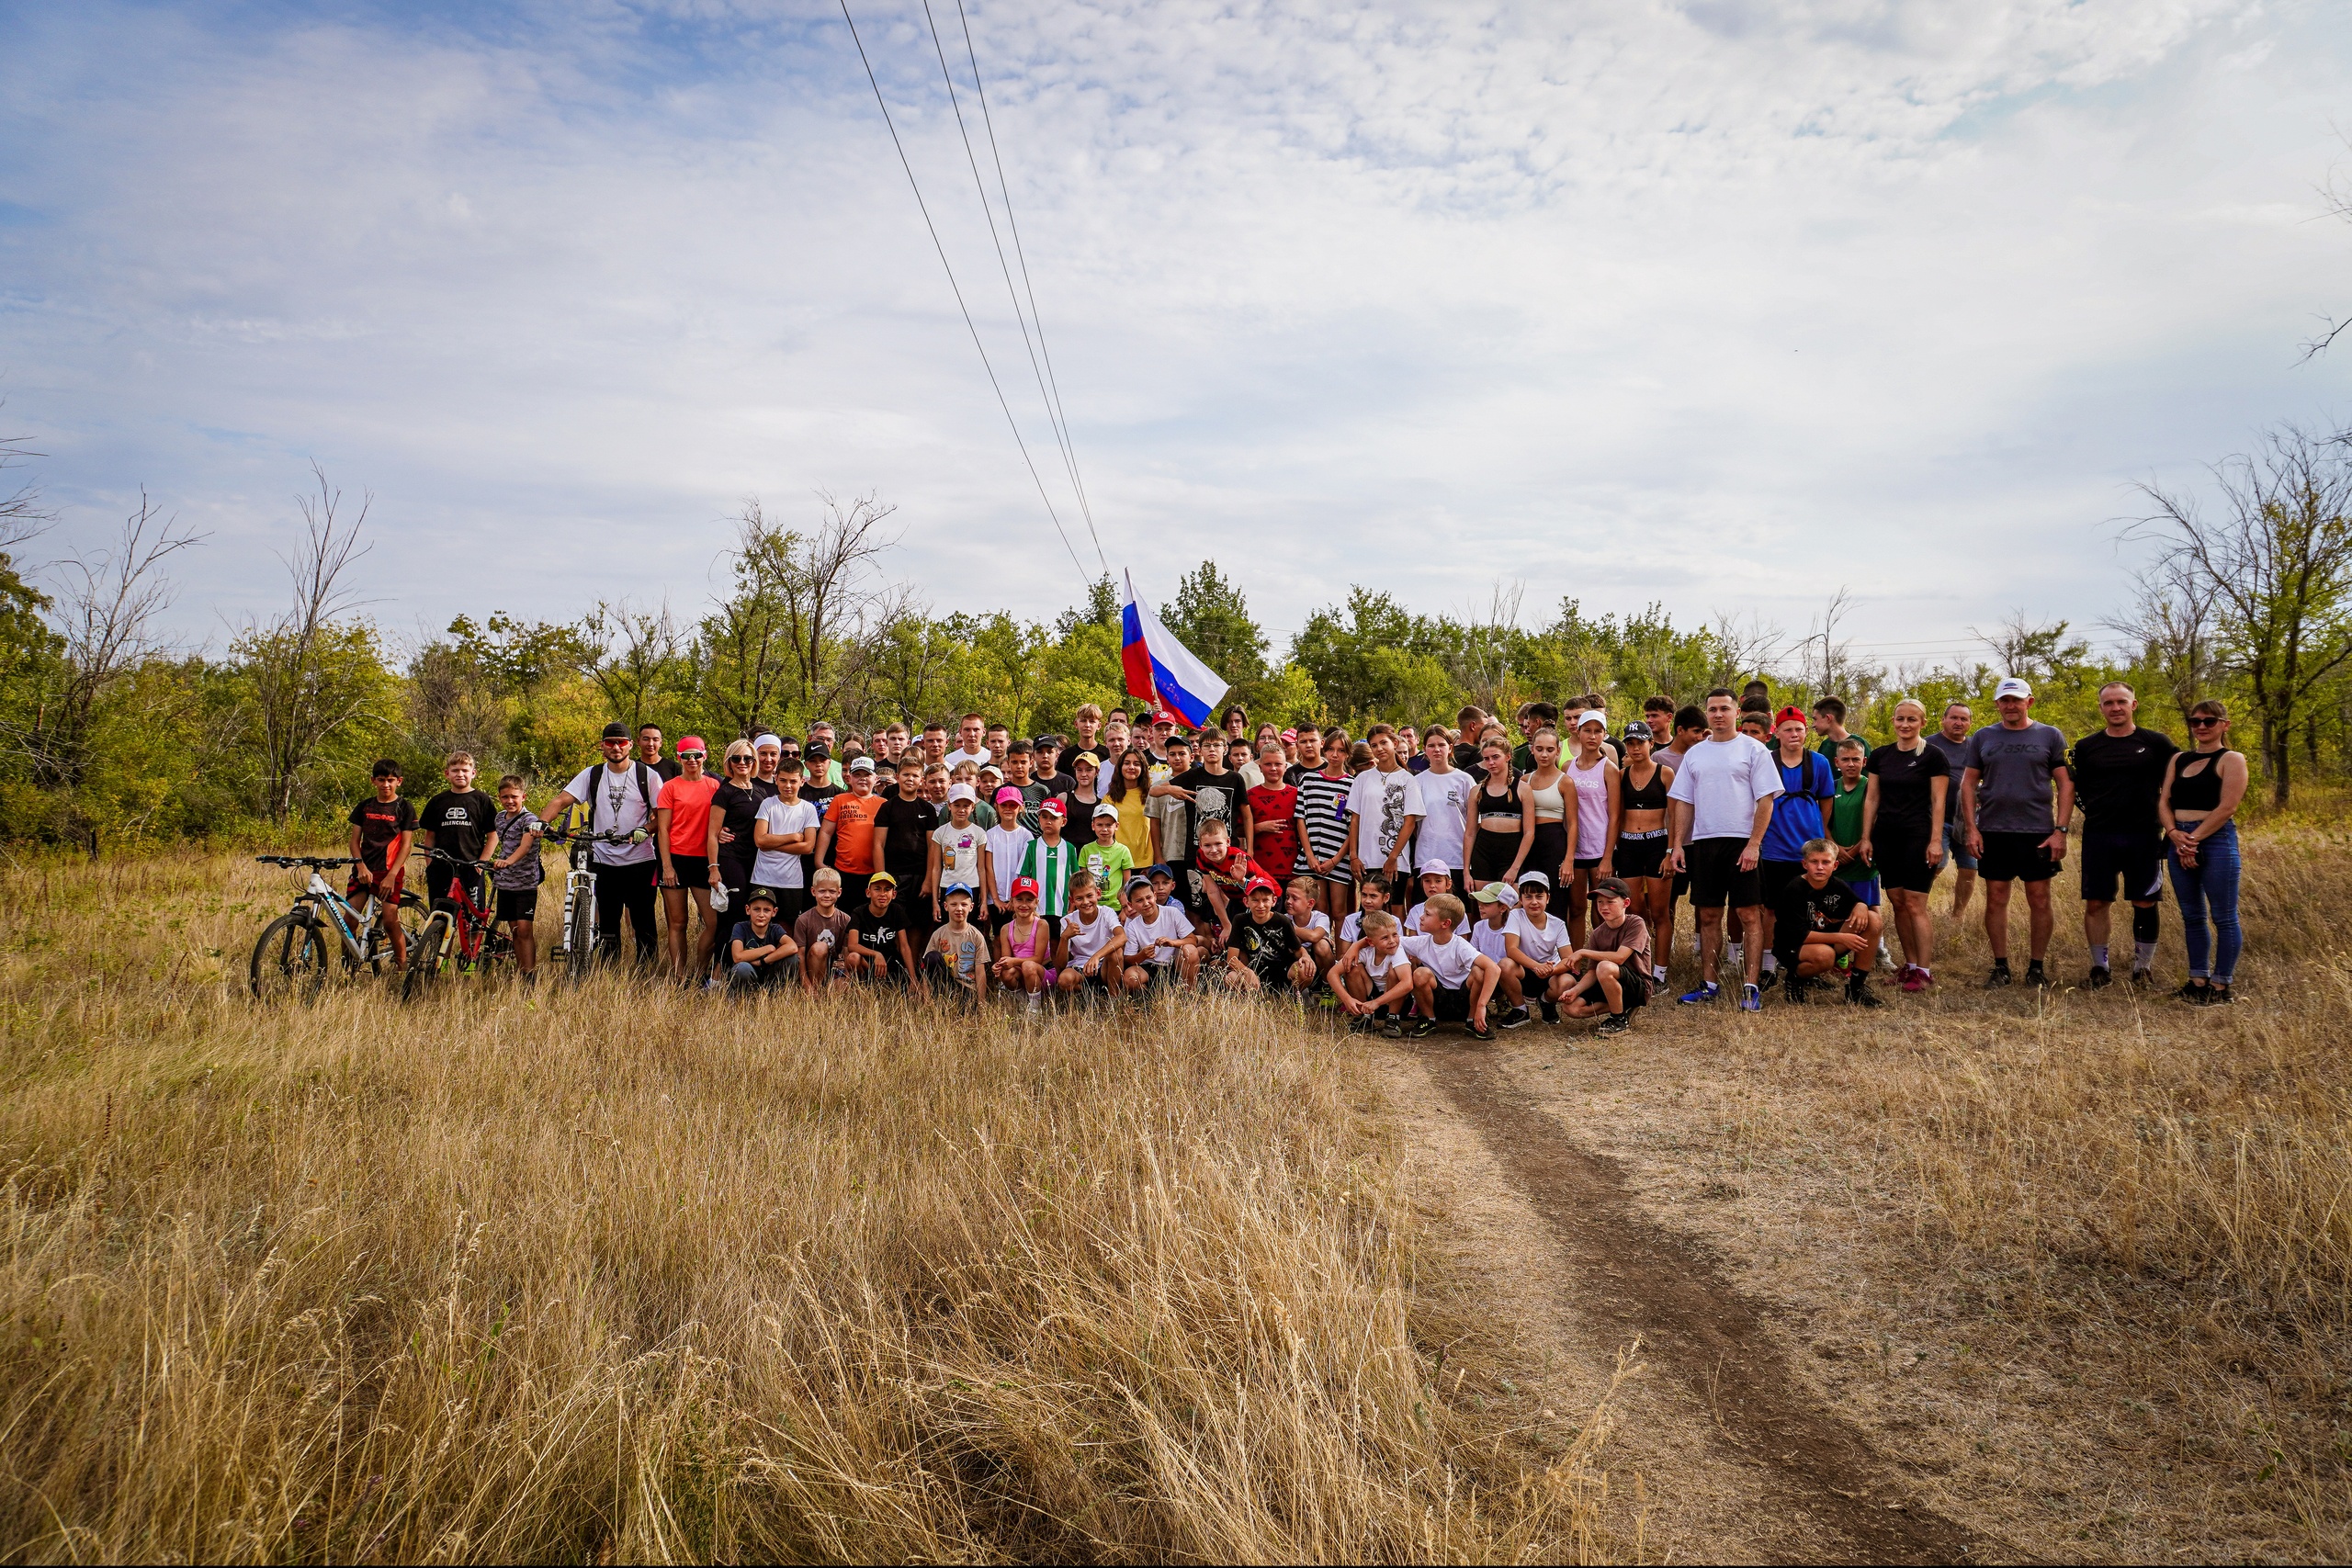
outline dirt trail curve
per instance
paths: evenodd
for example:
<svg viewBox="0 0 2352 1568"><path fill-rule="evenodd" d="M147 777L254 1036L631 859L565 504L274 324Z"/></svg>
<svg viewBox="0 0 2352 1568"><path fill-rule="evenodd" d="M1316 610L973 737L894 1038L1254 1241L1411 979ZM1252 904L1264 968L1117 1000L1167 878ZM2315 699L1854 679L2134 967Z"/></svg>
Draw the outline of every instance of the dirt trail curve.
<svg viewBox="0 0 2352 1568"><path fill-rule="evenodd" d="M1791 1366L1765 1325L1766 1309L1735 1289L1702 1247L1643 1217L1612 1160L1578 1148L1555 1118L1513 1087L1494 1050L1440 1037L1413 1054L1429 1085L1476 1134L1505 1178L1532 1206L1563 1264L1580 1319L1622 1342L1638 1333L1653 1374L1676 1381L1709 1412L1715 1438L1761 1472L1759 1504L1786 1520L1748 1518L1746 1545L1791 1560L1924 1562L1984 1561L2016 1553L1929 1510L1894 1478L1892 1466L1851 1427L1826 1409ZM1609 1352L1614 1344L1575 1347L1582 1356Z"/></svg>

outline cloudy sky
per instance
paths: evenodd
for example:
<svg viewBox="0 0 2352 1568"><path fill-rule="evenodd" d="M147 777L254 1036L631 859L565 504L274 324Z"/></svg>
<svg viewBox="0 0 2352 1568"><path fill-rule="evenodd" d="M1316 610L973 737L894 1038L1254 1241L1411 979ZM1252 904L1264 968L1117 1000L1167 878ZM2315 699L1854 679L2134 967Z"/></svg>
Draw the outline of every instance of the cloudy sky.
<svg viewBox="0 0 2352 1568"><path fill-rule="evenodd" d="M1213 556L1276 629L1363 582L1430 610L1464 609L1521 579L1531 615L1572 594L1591 613L1660 601L1682 622L1750 612L1801 630L1830 591L1852 590L1854 635L1890 660L1953 649L2014 607L2092 624L2119 600L2112 528L2140 479L2185 483L2269 419L2352 414L2352 348L2298 363L2321 313L2352 311L2352 228L2324 217L2317 188L2352 152L2352 25L2340 4L2217 0L1715 0L1394 5L930 0L992 191L995 175L963 51L967 21L1102 557L1155 598ZM940 606L1054 615L1080 579L989 386L838 6L797 0L548 5L0 5L0 425L33 435L59 525L33 556L101 544L142 485L210 541L187 559L179 622L196 638L272 604L308 465L374 497L373 613L403 632L492 609L566 618L599 596L702 603L744 496L787 519L813 516L820 489L897 504L894 570ZM1096 566L1009 302L921 0L851 0L851 10L1029 452L1087 572Z"/></svg>

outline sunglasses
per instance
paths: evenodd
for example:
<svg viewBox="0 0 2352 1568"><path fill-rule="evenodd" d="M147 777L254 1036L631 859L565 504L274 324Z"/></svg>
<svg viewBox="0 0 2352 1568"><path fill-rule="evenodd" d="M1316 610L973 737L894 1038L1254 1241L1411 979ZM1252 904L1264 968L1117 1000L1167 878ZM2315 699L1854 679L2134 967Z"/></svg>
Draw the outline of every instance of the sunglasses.
<svg viewBox="0 0 2352 1568"><path fill-rule="evenodd" d="M802 754L798 750L779 752L780 759L796 760L799 759Z"/></svg>
<svg viewBox="0 0 2352 1568"><path fill-rule="evenodd" d="M752 764L752 759L738 755L727 759L727 765L732 767L740 766L749 768Z"/></svg>
<svg viewBox="0 0 2352 1568"><path fill-rule="evenodd" d="M680 761L690 760L701 761L707 759L707 751L695 750L680 750L675 754Z"/></svg>
<svg viewBox="0 0 2352 1568"><path fill-rule="evenodd" d="M2200 716L2190 717L2187 722L2190 728L2200 728L2216 727L2224 721L2218 716Z"/></svg>

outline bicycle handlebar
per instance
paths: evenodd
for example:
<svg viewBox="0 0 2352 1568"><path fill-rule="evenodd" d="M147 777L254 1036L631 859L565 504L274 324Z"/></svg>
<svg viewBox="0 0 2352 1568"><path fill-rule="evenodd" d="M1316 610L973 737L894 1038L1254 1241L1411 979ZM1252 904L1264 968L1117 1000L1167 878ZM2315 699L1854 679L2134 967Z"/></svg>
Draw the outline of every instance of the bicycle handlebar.
<svg viewBox="0 0 2352 1568"><path fill-rule="evenodd" d="M361 863L356 860L347 857L297 856L281 855L258 855L253 858L258 863L289 868L305 867L328 869Z"/></svg>

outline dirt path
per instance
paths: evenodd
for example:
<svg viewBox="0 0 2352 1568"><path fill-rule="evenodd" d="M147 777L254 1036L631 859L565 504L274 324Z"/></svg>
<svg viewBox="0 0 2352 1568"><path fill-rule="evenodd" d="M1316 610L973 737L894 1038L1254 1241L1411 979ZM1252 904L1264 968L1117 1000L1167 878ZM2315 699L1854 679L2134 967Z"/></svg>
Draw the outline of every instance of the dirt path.
<svg viewBox="0 0 2352 1568"><path fill-rule="evenodd" d="M1644 1472L1652 1495L1667 1497L1669 1537L1650 1542L1675 1557L1893 1562L1979 1561L2016 1554L1928 1508L1853 1427L1831 1413L1790 1365L1766 1325L1766 1309L1736 1289L1703 1248L1643 1217L1614 1161L1578 1147L1554 1114L1514 1088L1496 1051L1441 1035L1418 1048L1398 1048L1385 1066L1412 1147L1449 1192L1464 1260L1483 1269L1501 1307L1550 1365L1563 1399L1593 1397L1617 1348L1639 1337L1649 1383L1623 1396L1616 1462Z"/></svg>

